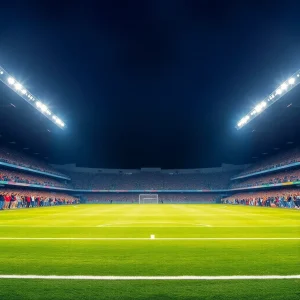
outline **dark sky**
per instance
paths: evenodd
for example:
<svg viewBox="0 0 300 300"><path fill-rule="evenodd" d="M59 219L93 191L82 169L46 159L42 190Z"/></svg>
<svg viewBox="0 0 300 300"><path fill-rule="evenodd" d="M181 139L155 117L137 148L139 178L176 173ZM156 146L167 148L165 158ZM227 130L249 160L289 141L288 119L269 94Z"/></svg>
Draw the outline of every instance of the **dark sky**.
<svg viewBox="0 0 300 300"><path fill-rule="evenodd" d="M299 16L300 6L297 2L261 1L255 6L256 1L179 1L175 0L127 1L99 1L92 4L87 3L43 1L34 6L24 2L1 3L0 22L0 65L24 83L27 88L42 99L66 121L68 127L52 156L54 162L75 162L83 166L119 168L159 167L166 168L184 168L218 166L223 162L237 162L237 147L250 148L245 139L241 141L234 127L236 123L255 103L275 89L277 85L300 67L300 27Z"/></svg>

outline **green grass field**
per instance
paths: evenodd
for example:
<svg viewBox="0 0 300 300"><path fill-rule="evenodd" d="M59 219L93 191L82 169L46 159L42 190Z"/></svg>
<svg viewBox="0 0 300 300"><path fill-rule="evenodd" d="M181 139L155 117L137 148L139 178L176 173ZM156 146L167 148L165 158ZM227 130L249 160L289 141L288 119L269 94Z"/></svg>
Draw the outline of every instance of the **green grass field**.
<svg viewBox="0 0 300 300"><path fill-rule="evenodd" d="M106 205L85 205L28 209L9 211L0 211L0 275L82 275L121 276L165 276L278 275L300 275L300 211L284 209L220 205L168 205L164 204L140 205ZM117 280L110 281L90 280L0 279L0 300L13 299L149 299L300 299L299 279L241 280L214 280L210 281L196 280ZM155 239L150 239L151 234L155 234Z"/></svg>

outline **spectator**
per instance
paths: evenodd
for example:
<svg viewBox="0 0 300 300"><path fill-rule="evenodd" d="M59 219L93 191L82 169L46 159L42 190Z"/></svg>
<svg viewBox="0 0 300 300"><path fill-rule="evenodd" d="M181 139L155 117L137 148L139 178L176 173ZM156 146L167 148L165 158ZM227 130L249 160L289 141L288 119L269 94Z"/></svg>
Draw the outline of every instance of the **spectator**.
<svg viewBox="0 0 300 300"><path fill-rule="evenodd" d="M5 199L4 200L4 195L0 194L0 210L3 208Z"/></svg>
<svg viewBox="0 0 300 300"><path fill-rule="evenodd" d="M64 205L68 204L79 203L79 199L73 196L63 193L54 193L47 191L24 190L18 189L0 189L0 196L4 198L5 200L4 204L3 209L12 209L24 207L28 207L27 208L36 206L37 207L43 206L41 199L52 199L52 205ZM36 204L31 205L36 202L31 199L37 199Z"/></svg>
<svg viewBox="0 0 300 300"><path fill-rule="evenodd" d="M234 204L251 205L250 203L255 206L267 206L291 208L300 208L300 202L296 201L299 199L300 201L300 190L296 189L283 189L281 190L277 190L259 191L244 193L239 193L226 197L222 199L222 203L230 204Z"/></svg>
<svg viewBox="0 0 300 300"><path fill-rule="evenodd" d="M237 180L236 180L231 184L230 188L231 188L254 187L269 184L274 184L299 181L300 179L300 169L295 169L297 170L287 170L269 174L263 175L256 177Z"/></svg>

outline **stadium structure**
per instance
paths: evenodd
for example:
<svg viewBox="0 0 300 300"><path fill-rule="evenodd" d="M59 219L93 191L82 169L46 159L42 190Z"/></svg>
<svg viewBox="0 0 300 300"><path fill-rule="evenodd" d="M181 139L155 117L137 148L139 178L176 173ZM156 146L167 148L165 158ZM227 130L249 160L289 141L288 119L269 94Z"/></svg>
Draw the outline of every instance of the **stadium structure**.
<svg viewBox="0 0 300 300"><path fill-rule="evenodd" d="M120 299L132 299L134 295L143 295L144 299L199 299L199 294L204 299L244 299L255 298L258 292L261 299L297 299L297 288L299 284L299 266L300 150L297 138L300 129L297 122L299 118L299 71L291 76L265 100L237 123L238 133L242 144L250 143L255 145L240 164L225 164L216 168L174 169L147 168L137 169L110 169L78 167L74 164L50 164L47 159L55 141L66 138L68 129L65 123L53 113L54 109L27 91L23 85L1 67L0 119L2 124L0 134L0 249L0 299L41 299L36 295L44 295L45 299L71 299L75 297L93 299ZM287 132L278 137L274 132Z"/></svg>

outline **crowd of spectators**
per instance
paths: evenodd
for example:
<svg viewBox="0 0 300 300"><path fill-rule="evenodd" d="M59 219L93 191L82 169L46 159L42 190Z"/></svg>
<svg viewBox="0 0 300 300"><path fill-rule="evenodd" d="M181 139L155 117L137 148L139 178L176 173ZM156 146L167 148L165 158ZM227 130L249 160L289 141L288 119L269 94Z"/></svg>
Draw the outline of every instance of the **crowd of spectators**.
<svg viewBox="0 0 300 300"><path fill-rule="evenodd" d="M254 177L231 181L229 185L232 172L206 173L169 174L163 173L143 173L143 172L131 174L113 174L107 173L103 174L81 173L71 173L71 181L61 180L43 175L9 169L0 168L0 180L9 183L31 184L50 187L89 190L213 190L222 189L249 188L264 185L300 181L300 169L287 170Z"/></svg>
<svg viewBox="0 0 300 300"><path fill-rule="evenodd" d="M221 189L227 189L229 184L230 180L234 173L232 172L216 172L214 173L200 173L182 174L172 175L166 174L164 177L164 188L168 190L177 189L202 189L206 190Z"/></svg>
<svg viewBox="0 0 300 300"><path fill-rule="evenodd" d="M74 188L79 189L84 189L88 190L99 189L112 190L116 189L121 190L176 190L180 189L185 190L202 189L206 190L217 189L227 189L231 178L233 174L232 172L201 173L173 174L149 172L144 172L129 174L110 174L108 173L104 174L80 173L74 172L70 174Z"/></svg>
<svg viewBox="0 0 300 300"><path fill-rule="evenodd" d="M285 189L283 190L273 190L263 191L248 193L238 193L224 198L220 201L225 204L235 204L255 206L283 207L288 208L295 208L300 209L300 189Z"/></svg>
<svg viewBox="0 0 300 300"><path fill-rule="evenodd" d="M298 169L296 170L289 170L273 173L271 173L267 175L262 175L258 177L254 177L247 179L243 179L236 181L233 182L230 186L230 188L234 188L251 187L259 186L267 184L273 184L291 182L299 181L300 179L300 170Z"/></svg>
<svg viewBox="0 0 300 300"><path fill-rule="evenodd" d="M196 194L186 193L187 194L182 193L178 194L174 194L170 193L171 194L165 193L167 194L160 194L158 197L161 202L166 204L171 203L169 204L176 203L190 203L188 204L197 203L215 203L218 198L219 200L220 196L221 195L217 194L213 194L207 193Z"/></svg>
<svg viewBox="0 0 300 300"><path fill-rule="evenodd" d="M220 194L182 194L164 193L158 195L158 202L161 203L214 203L220 198ZM100 193L98 194L90 194L85 196L86 203L108 203L106 204L121 203L125 204L128 203L139 203L139 194L130 194L120 193L116 194L110 193Z"/></svg>
<svg viewBox="0 0 300 300"><path fill-rule="evenodd" d="M128 204L133 203L137 203L139 202L139 198L138 195L126 194L104 194L101 193L97 194L90 194L84 197L84 198L86 201L85 203L91 204L92 203L103 203L107 204L114 203L121 203L125 204L128 203Z"/></svg>
<svg viewBox="0 0 300 300"><path fill-rule="evenodd" d="M287 165L298 162L300 162L300 149L298 148L295 148L288 150L265 158L256 163L253 164L237 176L241 176L250 174L270 169Z"/></svg>
<svg viewBox="0 0 300 300"><path fill-rule="evenodd" d="M53 187L66 188L71 186L68 183L49 177L41 175L36 175L33 173L28 173L19 171L15 171L10 169L1 169L0 167L0 181L19 183L32 184L44 186L51 186Z"/></svg>
<svg viewBox="0 0 300 300"><path fill-rule="evenodd" d="M199 173L175 174L143 172L129 174L117 173L105 173L101 174L95 173L79 173L77 172L69 173L71 181L58 179L44 175L5 168L0 168L0 181L12 182L17 183L34 184L44 186L48 186L60 188L65 188L89 190L172 190L176 190L180 189L185 190L197 190L202 189L206 190L223 189L227 189L233 172Z"/></svg>
<svg viewBox="0 0 300 300"><path fill-rule="evenodd" d="M24 167L35 170L48 173L55 175L66 177L67 176L63 174L53 168L43 161L30 156L24 153L16 151L15 150L3 147L0 147L0 162L3 162L19 166Z"/></svg>
<svg viewBox="0 0 300 300"><path fill-rule="evenodd" d="M5 210L9 209L24 208L39 207L46 206L67 205L72 204L79 203L79 199L73 196L63 193L56 193L45 191L32 190L18 189L9 189L3 188L5 189L0 189L0 209Z"/></svg>

